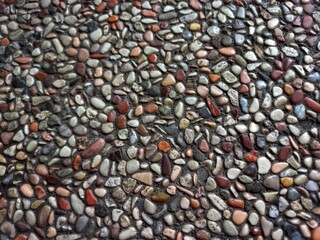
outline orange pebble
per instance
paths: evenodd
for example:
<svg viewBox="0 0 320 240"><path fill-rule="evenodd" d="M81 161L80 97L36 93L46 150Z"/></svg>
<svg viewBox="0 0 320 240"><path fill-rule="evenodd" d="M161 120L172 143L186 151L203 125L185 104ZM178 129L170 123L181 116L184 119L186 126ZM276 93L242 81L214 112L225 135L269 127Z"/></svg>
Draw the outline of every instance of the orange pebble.
<svg viewBox="0 0 320 240"><path fill-rule="evenodd" d="M44 189L40 186L36 186L35 189L35 193L37 198L40 199L44 198L46 195L46 193Z"/></svg>
<svg viewBox="0 0 320 240"><path fill-rule="evenodd" d="M10 44L10 40L7 38L3 38L1 41L1 45L5 45L5 46Z"/></svg>
<svg viewBox="0 0 320 240"><path fill-rule="evenodd" d="M182 232L178 232L176 239L177 240L183 240L183 236Z"/></svg>
<svg viewBox="0 0 320 240"><path fill-rule="evenodd" d="M164 141L160 141L158 144L158 148L160 151L167 152L170 150L170 144L168 142Z"/></svg>
<svg viewBox="0 0 320 240"><path fill-rule="evenodd" d="M79 167L81 159L80 155L76 155L74 158L73 163L73 170L77 171L78 169L79 171Z"/></svg>
<svg viewBox="0 0 320 240"><path fill-rule="evenodd" d="M22 234L18 235L15 239L16 240L27 240L27 236L26 236Z"/></svg>
<svg viewBox="0 0 320 240"><path fill-rule="evenodd" d="M118 2L115 0L110 0L107 4L108 7L111 8L115 7L116 6Z"/></svg>
<svg viewBox="0 0 320 240"><path fill-rule="evenodd" d="M133 57L137 57L141 52L141 48L140 47L136 47L132 49L130 53L130 56Z"/></svg>
<svg viewBox="0 0 320 240"><path fill-rule="evenodd" d="M160 30L159 25L155 24L153 24L151 28L152 32L158 32Z"/></svg>
<svg viewBox="0 0 320 240"><path fill-rule="evenodd" d="M243 84L240 86L240 88L239 92L242 93L247 93L249 90L248 86L247 86Z"/></svg>
<svg viewBox="0 0 320 240"><path fill-rule="evenodd" d="M107 4L106 2L103 2L96 7L96 11L97 13L101 13L105 8Z"/></svg>
<svg viewBox="0 0 320 240"><path fill-rule="evenodd" d="M213 81L213 83L218 81L220 78L220 76L216 74L209 74L209 78L212 83Z"/></svg>
<svg viewBox="0 0 320 240"><path fill-rule="evenodd" d="M242 208L244 208L244 201L239 199L230 199L232 198L228 199L228 204L233 207Z"/></svg>
<svg viewBox="0 0 320 240"><path fill-rule="evenodd" d="M108 19L108 22L113 23L117 21L118 20L118 16L116 15L112 15L114 16L110 16Z"/></svg>
<svg viewBox="0 0 320 240"><path fill-rule="evenodd" d="M147 113L153 113L157 112L158 108L158 106L156 104L152 103L150 104L148 104L148 105L144 107L144 111Z"/></svg>
<svg viewBox="0 0 320 240"><path fill-rule="evenodd" d="M30 131L35 132L39 131L38 130L38 123L36 122L32 122L34 123L31 123L29 127L30 129Z"/></svg>
<svg viewBox="0 0 320 240"><path fill-rule="evenodd" d="M185 153L187 157L191 158L193 156L193 152L192 149L188 149L188 151L187 149Z"/></svg>
<svg viewBox="0 0 320 240"><path fill-rule="evenodd" d="M117 30L117 27L115 23L112 23L111 26L112 31L113 30Z"/></svg>
<svg viewBox="0 0 320 240"><path fill-rule="evenodd" d="M35 76L38 80L44 80L47 76L47 74L43 72L40 71L36 73Z"/></svg>
<svg viewBox="0 0 320 240"><path fill-rule="evenodd" d="M21 69L25 70L26 69L30 69L31 67L31 65L21 65Z"/></svg>
<svg viewBox="0 0 320 240"><path fill-rule="evenodd" d="M150 63L156 63L157 61L157 55L155 54L150 54L149 56L148 54L148 59Z"/></svg>
<svg viewBox="0 0 320 240"><path fill-rule="evenodd" d="M320 238L320 227L318 227L314 229L312 233L312 240L319 240Z"/></svg>
<svg viewBox="0 0 320 240"><path fill-rule="evenodd" d="M199 208L200 206L200 202L197 200L193 198L192 199L191 197L190 202L191 207L195 208Z"/></svg>
<svg viewBox="0 0 320 240"><path fill-rule="evenodd" d="M219 53L225 56L232 56L236 54L236 52L234 48L230 47L225 47L220 49L219 48Z"/></svg>
<svg viewBox="0 0 320 240"><path fill-rule="evenodd" d="M286 104L285 107L287 111L292 111L292 105L288 104Z"/></svg>
<svg viewBox="0 0 320 240"><path fill-rule="evenodd" d="M140 6L141 8L141 5L140 1L134 1L133 4L134 6L139 8Z"/></svg>
<svg viewBox="0 0 320 240"><path fill-rule="evenodd" d="M250 152L245 154L244 156L244 160L248 162L256 162L256 161L258 157L258 151L254 150Z"/></svg>

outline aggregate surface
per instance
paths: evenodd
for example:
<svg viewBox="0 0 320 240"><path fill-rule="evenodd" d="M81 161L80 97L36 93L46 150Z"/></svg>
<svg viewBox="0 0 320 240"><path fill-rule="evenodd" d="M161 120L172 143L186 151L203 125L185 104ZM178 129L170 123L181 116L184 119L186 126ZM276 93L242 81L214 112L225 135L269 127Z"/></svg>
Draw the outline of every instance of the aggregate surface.
<svg viewBox="0 0 320 240"><path fill-rule="evenodd" d="M217 240L221 239L292 240L308 239L320 240L320 139L320 0L150 0L146 1L94 0L0 0L0 240L27 240L53 239L61 240L138 239Z"/></svg>

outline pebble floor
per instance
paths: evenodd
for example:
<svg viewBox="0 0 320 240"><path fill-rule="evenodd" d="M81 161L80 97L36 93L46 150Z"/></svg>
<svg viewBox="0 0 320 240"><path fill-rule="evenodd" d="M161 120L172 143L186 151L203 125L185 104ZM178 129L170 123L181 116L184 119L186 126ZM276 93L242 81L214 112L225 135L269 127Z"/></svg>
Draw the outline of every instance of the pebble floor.
<svg viewBox="0 0 320 240"><path fill-rule="evenodd" d="M172 240L213 240L236 239L261 240L320 240L320 39L320 0L132 0L0 0L0 240L31 240L49 239L64 240L137 239Z"/></svg>

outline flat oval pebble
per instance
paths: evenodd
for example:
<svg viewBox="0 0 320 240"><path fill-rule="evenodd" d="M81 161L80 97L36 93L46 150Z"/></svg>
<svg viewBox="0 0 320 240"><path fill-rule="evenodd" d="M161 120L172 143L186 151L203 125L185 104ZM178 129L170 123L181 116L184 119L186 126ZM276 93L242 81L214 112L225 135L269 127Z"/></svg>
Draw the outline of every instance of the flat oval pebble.
<svg viewBox="0 0 320 240"><path fill-rule="evenodd" d="M92 157L102 150L105 144L105 140L101 138L99 139L98 139L86 148L81 154L83 158L90 158Z"/></svg>

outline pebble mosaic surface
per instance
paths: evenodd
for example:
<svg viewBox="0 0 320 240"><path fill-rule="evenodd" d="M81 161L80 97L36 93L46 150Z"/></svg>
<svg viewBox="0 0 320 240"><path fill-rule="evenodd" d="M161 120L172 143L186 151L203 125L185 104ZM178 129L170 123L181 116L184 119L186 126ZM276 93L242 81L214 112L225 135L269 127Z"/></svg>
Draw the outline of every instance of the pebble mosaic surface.
<svg viewBox="0 0 320 240"><path fill-rule="evenodd" d="M320 0L190 0L186 1L174 0L123 1L115 0L0 0L0 239L30 240L47 239L67 240L88 239L148 239L207 240L234 239L281 240L320 239L320 102Z"/></svg>

